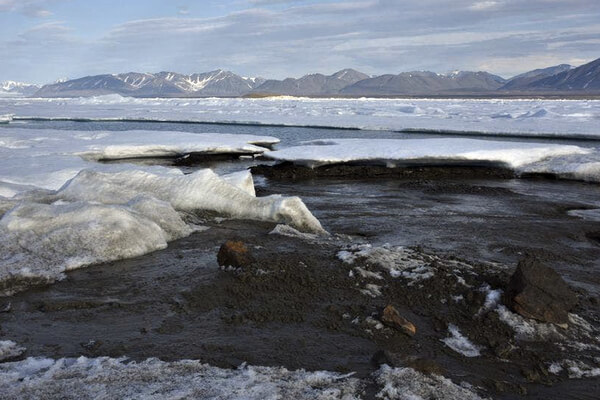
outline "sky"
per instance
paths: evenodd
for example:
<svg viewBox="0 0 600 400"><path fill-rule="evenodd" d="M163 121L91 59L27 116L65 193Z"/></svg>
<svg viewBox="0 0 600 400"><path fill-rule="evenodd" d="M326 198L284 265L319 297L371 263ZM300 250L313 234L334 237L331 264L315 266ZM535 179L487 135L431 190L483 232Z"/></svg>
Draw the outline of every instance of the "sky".
<svg viewBox="0 0 600 400"><path fill-rule="evenodd" d="M353 68L372 75L418 70L428 70L441 73L456 70L484 70L507 78L525 71L563 63L577 66L600 57L600 0L319 0L204 0L0 0L0 81L11 80L43 84L61 79L108 73L173 71L187 74L222 69L245 75L280 79L318 72L329 74L345 68Z"/></svg>

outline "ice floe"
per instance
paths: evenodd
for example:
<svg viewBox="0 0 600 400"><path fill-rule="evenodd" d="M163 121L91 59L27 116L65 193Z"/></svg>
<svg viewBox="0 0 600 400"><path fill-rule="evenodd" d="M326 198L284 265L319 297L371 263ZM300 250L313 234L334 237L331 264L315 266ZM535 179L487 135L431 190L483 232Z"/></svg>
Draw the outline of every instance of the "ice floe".
<svg viewBox="0 0 600 400"><path fill-rule="evenodd" d="M600 138L600 133L597 128L600 111L600 100L441 99L317 99L284 97L257 99L212 98L204 99L159 99L127 98L117 95L106 95L89 98L53 99L0 99L0 108L15 115L16 120L23 117L104 120L137 120L266 124L301 126L314 126L411 131L450 132L466 134L521 135L535 136Z"/></svg>
<svg viewBox="0 0 600 400"><path fill-rule="evenodd" d="M531 173L551 174L568 179L600 182L600 152L593 148L587 148L571 145L501 141L457 138L428 139L332 139L309 141L299 145L267 153L266 157L274 160L291 162L312 168L330 164L361 164L385 166L390 167L440 165L496 166L513 170L517 174Z"/></svg>

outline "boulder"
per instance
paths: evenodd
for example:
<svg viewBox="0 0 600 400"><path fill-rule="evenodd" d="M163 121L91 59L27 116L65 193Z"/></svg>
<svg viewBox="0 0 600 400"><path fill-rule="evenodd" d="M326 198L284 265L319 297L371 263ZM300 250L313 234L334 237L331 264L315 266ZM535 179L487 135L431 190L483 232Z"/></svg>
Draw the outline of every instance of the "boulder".
<svg viewBox="0 0 600 400"><path fill-rule="evenodd" d="M245 244L240 241L227 240L220 248L217 257L217 259L219 266L230 266L235 268L239 268L251 264L254 260L252 255Z"/></svg>
<svg viewBox="0 0 600 400"><path fill-rule="evenodd" d="M390 327L400 331L411 337L416 334L416 328L413 323L402 317L396 309L391 305L387 305L384 309L382 313L381 320L384 324Z"/></svg>
<svg viewBox="0 0 600 400"><path fill-rule="evenodd" d="M505 301L512 310L525 317L547 322L563 325L568 322L568 313L577 303L577 297L557 272L541 263L536 257L527 256L519 262L516 270L510 279L505 294Z"/></svg>

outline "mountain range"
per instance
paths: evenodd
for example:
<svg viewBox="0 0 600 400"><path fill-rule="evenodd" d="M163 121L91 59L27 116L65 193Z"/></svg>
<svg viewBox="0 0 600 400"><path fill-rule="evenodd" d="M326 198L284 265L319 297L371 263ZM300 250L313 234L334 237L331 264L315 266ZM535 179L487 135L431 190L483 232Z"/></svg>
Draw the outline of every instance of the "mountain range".
<svg viewBox="0 0 600 400"><path fill-rule="evenodd" d="M458 71L442 74L426 71L417 71L373 76L351 69L344 69L331 75L311 74L298 78L289 78L281 80L242 77L231 72L222 70L186 75L172 72L146 73L132 72L112 75L108 74L92 76L58 82L41 87L13 82L0 83L0 94L7 93L39 97L74 97L110 94L139 97L236 97L245 96L256 97L273 95L358 97L363 96L397 96L510 95L563 95L567 94L588 95L600 95L600 58L576 68L565 64L530 71L508 79L485 72Z"/></svg>

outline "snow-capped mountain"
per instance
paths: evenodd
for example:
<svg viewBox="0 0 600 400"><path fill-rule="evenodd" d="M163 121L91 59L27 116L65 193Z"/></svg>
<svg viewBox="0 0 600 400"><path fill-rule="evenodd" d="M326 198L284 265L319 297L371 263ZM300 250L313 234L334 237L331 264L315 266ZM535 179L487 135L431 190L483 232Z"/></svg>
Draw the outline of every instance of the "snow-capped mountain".
<svg viewBox="0 0 600 400"><path fill-rule="evenodd" d="M446 74L440 74L427 71L406 72L395 75L388 74L362 80L341 90L341 94L356 95L434 95L487 92L493 91L504 85L505 79L486 72L456 71Z"/></svg>
<svg viewBox="0 0 600 400"><path fill-rule="evenodd" d="M27 96L32 94L41 88L39 86L32 84L25 83L12 81L6 81L4 82L0 82L0 96Z"/></svg>
<svg viewBox="0 0 600 400"><path fill-rule="evenodd" d="M145 97L198 97L211 96L234 97L248 93L265 80L261 78L243 78L231 72L222 70L216 70L210 72L187 75L165 71L154 74L133 72L113 75L102 75L90 76L44 86L35 94L44 97L66 97L89 96L115 93L128 96Z"/></svg>

